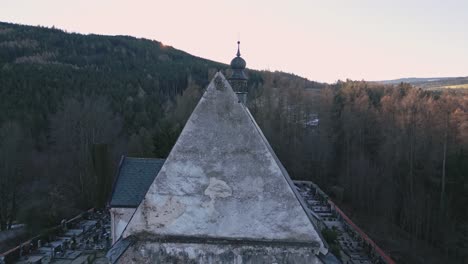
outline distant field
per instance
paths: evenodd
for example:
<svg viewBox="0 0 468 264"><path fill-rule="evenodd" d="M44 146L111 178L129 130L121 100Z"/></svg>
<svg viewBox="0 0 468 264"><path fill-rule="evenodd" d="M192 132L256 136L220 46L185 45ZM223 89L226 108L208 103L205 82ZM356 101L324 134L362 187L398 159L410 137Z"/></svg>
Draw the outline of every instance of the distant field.
<svg viewBox="0 0 468 264"><path fill-rule="evenodd" d="M468 76L464 77L456 77L434 78L409 78L397 79L393 80L381 81L381 83L390 84L398 84L402 82L411 84L419 88L431 90L455 89L462 91L468 90Z"/></svg>
<svg viewBox="0 0 468 264"><path fill-rule="evenodd" d="M441 88L452 89L468 89L468 84L460 84L458 85L452 85L444 86Z"/></svg>
<svg viewBox="0 0 468 264"><path fill-rule="evenodd" d="M467 92L468 90L468 83L464 84L448 85L443 85L424 87L425 89L430 90L436 90L451 89L456 90L462 92Z"/></svg>

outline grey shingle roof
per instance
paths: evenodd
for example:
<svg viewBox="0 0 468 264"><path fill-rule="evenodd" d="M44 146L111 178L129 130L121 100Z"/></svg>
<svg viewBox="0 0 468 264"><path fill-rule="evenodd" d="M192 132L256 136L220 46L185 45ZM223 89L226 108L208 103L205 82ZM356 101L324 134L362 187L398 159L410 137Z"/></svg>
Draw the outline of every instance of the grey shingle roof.
<svg viewBox="0 0 468 264"><path fill-rule="evenodd" d="M117 178L114 184L113 191L109 205L111 207L137 207L144 197L149 187L154 180L165 161L164 159L146 158L137 158L125 157L120 166Z"/></svg>

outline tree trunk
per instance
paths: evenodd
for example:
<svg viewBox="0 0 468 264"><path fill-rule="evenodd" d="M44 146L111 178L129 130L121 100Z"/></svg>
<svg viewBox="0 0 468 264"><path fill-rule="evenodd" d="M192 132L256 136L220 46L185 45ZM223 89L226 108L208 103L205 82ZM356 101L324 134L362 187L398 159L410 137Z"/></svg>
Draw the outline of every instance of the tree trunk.
<svg viewBox="0 0 468 264"><path fill-rule="evenodd" d="M0 212L0 231L2 231L6 230L6 219L4 215Z"/></svg>
<svg viewBox="0 0 468 264"><path fill-rule="evenodd" d="M12 189L12 195L11 206L7 221L7 229L11 229L14 219L15 221L16 211L16 198L17 194L16 189L15 187L13 191Z"/></svg>
<svg viewBox="0 0 468 264"><path fill-rule="evenodd" d="M445 208L445 200L446 170L446 163L447 149L448 133L449 119L449 115L447 112L446 120L446 124L444 134L443 154L442 167L441 191L440 198L440 204L441 214L444 214Z"/></svg>

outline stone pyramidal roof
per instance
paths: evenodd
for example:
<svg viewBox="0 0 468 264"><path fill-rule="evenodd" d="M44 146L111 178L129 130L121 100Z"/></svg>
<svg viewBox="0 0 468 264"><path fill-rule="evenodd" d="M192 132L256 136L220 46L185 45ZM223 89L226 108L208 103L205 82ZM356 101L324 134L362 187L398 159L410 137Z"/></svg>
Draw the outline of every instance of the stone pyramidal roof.
<svg viewBox="0 0 468 264"><path fill-rule="evenodd" d="M218 72L212 80L186 124L170 154L123 233L123 237L178 237L243 241L289 242L306 244L318 250L323 248L323 243L300 201L288 175L275 155L247 108L240 102L222 73Z"/></svg>

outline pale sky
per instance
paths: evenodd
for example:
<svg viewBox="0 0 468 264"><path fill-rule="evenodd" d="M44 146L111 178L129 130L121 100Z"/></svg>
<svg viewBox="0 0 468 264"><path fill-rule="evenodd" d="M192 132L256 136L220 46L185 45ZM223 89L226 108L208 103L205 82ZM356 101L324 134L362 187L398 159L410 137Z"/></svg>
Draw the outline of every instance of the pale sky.
<svg viewBox="0 0 468 264"><path fill-rule="evenodd" d="M0 21L32 25L54 26L72 32L112 35L128 35L157 40L197 56L229 64L236 51L236 41L240 36L242 56L246 59L248 68L263 70L279 70L296 74L317 81L334 82L339 79L374 80L392 79L404 77L423 77L468 76L468 0L302 0L249 0L185 0L169 0L163 1L147 0L0 0Z"/></svg>

